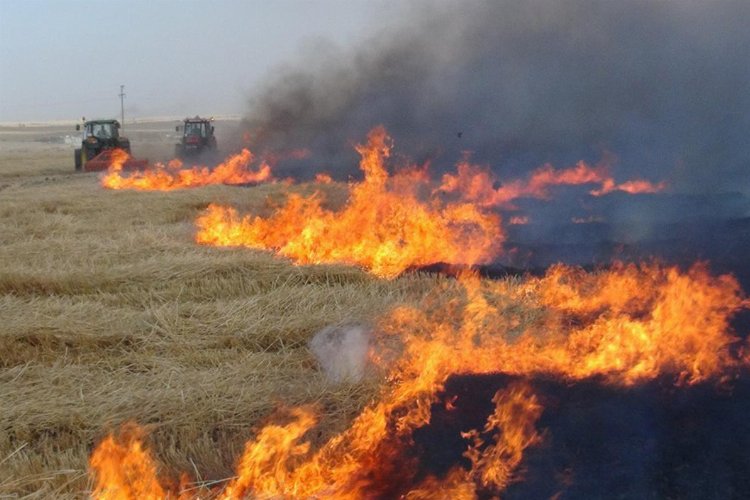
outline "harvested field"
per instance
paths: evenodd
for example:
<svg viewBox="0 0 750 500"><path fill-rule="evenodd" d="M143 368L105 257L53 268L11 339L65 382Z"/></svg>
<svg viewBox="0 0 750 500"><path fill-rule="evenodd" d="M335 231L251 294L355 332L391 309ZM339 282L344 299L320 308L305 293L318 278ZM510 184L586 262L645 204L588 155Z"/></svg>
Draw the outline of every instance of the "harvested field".
<svg viewBox="0 0 750 500"><path fill-rule="evenodd" d="M346 185L277 183L246 187L213 186L168 192L110 191L101 187L98 174L72 174L69 146L5 141L1 135L0 169L0 407L0 496L32 498L444 498L717 498L748 496L748 379L747 296L734 276L713 274L707 263L618 262L590 271L559 264L520 279L501 267L468 274L450 262L426 267L446 274L408 271L391 280L379 279L355 266L329 265L302 266L257 250L196 245L196 218L212 203L225 204L251 216L268 217L284 207L289 195L322 192L320 208L300 216L322 230L294 229L311 249L354 231L332 231L329 224L352 203ZM354 247L386 241L398 252L425 233L378 216L347 221L369 229ZM378 195L400 184L381 169ZM383 238L379 225L395 228L396 239ZM158 126L152 133L168 145ZM232 234L232 225L216 226Z"/></svg>
<svg viewBox="0 0 750 500"><path fill-rule="evenodd" d="M188 470L196 479L229 477L246 440L278 404L319 403L326 411L321 429L340 430L373 395L373 384L328 385L305 344L319 328L345 321L368 321L395 303L418 299L431 285L432 277L414 275L392 282L381 281L351 267L323 266L297 267L264 253L201 247L193 243L193 219L210 202L230 203L261 213L282 193L279 185L244 188L218 186L170 193L111 192L100 187L97 174L73 174L72 146L34 141L40 137L66 133L69 127L30 131L2 129L0 139L0 399L0 496L75 498L85 497L91 488L86 462L95 442L127 420L148 426L150 446L168 470Z"/></svg>

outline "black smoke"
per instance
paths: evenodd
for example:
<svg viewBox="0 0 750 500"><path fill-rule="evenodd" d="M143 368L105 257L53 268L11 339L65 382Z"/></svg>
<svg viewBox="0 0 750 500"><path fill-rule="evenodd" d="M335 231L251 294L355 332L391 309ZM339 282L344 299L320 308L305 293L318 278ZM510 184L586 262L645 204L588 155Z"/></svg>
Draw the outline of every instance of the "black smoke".
<svg viewBox="0 0 750 500"><path fill-rule="evenodd" d="M383 123L395 139L398 150L420 161L430 159L436 168L452 166L464 151L470 151L474 161L489 165L504 177L521 175L547 161L562 168L580 159L596 161L610 153L617 158L614 171L619 180L637 176L657 181L666 179L679 192L712 192L742 189L750 184L750 2L740 1L661 1L528 0L518 1L414 2L397 19L385 19L360 46L342 49L322 46L308 49L300 62L278 69L251 100L244 125L257 149L284 150L307 148L313 153L307 160L291 164L291 169L323 168L347 174L356 172L356 155L350 145L363 140L369 128Z"/></svg>

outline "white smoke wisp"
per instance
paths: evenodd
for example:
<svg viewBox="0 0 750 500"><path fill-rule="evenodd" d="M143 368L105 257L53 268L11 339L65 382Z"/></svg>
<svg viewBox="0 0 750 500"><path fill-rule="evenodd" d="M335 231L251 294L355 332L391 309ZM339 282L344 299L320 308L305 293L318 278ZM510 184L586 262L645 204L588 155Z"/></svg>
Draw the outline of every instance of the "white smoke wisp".
<svg viewBox="0 0 750 500"><path fill-rule="evenodd" d="M319 363L327 378L331 383L356 382L361 381L365 375L368 362L368 352L372 336L371 329L361 324L330 325L316 333L309 343L309 347Z"/></svg>

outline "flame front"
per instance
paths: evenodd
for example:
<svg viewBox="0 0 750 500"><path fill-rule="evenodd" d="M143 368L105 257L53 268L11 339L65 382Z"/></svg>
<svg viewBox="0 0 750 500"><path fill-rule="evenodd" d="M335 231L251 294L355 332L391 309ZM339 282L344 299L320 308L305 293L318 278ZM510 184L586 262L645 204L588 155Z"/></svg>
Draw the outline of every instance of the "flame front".
<svg viewBox="0 0 750 500"><path fill-rule="evenodd" d="M511 208L513 200L524 197L546 199L550 197L550 188L555 186L595 184L601 186L588 192L595 197L618 191L626 192L632 194L661 192L666 188L666 183L662 182L656 184L640 179L627 181L619 184L612 178L604 166L592 167L582 161L570 168L559 170L548 164L533 171L527 180L516 179L503 184L496 189L497 179L490 170L473 165L466 160L459 163L456 174L446 173L438 192L454 193L466 200L475 202L483 206L495 206Z"/></svg>
<svg viewBox="0 0 750 500"><path fill-rule="evenodd" d="M321 194L305 197L291 193L286 204L268 219L239 215L234 208L212 205L198 219L196 240L202 244L270 249L301 264L322 263L346 263L364 266L378 276L392 278L411 266L420 266L440 262L471 265L490 261L499 254L503 238L499 216L481 211L474 203L442 203L437 197L423 203L420 192L428 189L428 179L423 170L407 168L390 177L383 162L390 156L391 142L382 126L370 131L367 145L358 146L357 150L361 156L360 168L364 173L364 182L352 185L349 200L344 208L337 212L323 208Z"/></svg>
<svg viewBox="0 0 750 500"><path fill-rule="evenodd" d="M266 182L272 179L271 168L267 163L262 162L256 171L248 168L253 161L253 155L248 149L244 149L239 153L228 157L225 161L214 167L198 166L190 168L183 168L182 162L175 158L166 164L158 163L147 169L132 171L127 175L123 175L123 165L128 159L127 153L121 151L125 155L122 161L114 161L101 181L103 186L112 189L154 190L163 191L203 186L213 184L226 184L233 185Z"/></svg>
<svg viewBox="0 0 750 500"><path fill-rule="evenodd" d="M673 377L678 386L723 377L748 363L729 348L739 341L729 333L729 318L747 304L736 280L728 275L713 277L702 264L685 271L652 263L637 265L617 265L609 270L592 273L561 265L553 267L542 278L529 278L523 283L483 280L469 274L444 282L418 307L398 306L378 323L378 343L386 351L372 359L388 372L378 399L355 418L350 427L314 451L304 437L316 424L316 414L310 407L292 410L290 424L265 426L247 446L238 466L237 477L222 491L210 493L225 498L362 498L399 496L412 499L441 498L476 498L479 487L501 492L513 481L520 481L524 450L539 443L543 434L535 428L544 409L528 381L536 377L553 377L570 383L593 378L607 384L629 386L661 376ZM494 394L495 408L483 428L464 432L469 469L456 464L444 477L429 476L417 481L417 463L402 451L411 447L413 431L430 423L432 403L450 409L457 402L436 400L451 374L507 373L519 379ZM102 491L135 491L131 498L146 498L139 476L106 475L100 465L107 454L126 471L130 469L130 453L141 456L140 445L126 453L112 446L108 437L92 455L92 465L98 481L93 496L103 498ZM126 489L106 483L111 477L136 481ZM143 474L157 498L166 490L150 479L155 475Z"/></svg>

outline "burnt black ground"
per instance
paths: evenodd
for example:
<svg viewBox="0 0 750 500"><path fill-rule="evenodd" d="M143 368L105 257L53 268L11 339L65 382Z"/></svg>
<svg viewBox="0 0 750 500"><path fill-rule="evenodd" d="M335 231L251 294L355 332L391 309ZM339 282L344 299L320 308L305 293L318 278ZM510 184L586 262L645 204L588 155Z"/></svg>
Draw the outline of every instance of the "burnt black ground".
<svg viewBox="0 0 750 500"><path fill-rule="evenodd" d="M571 383L562 380L538 379L530 381L545 409L536 427L545 434L543 443L525 452L523 478L501 494L504 499L576 499L750 499L750 374L744 373L733 380L678 387L670 376L630 388L612 387L594 379ZM527 225L507 225L506 253L497 262L475 268L483 277L500 278L510 275L542 275L550 265L560 262L589 269L606 268L614 261L634 262L653 259L686 268L698 261L707 262L713 274L732 273L746 294L750 293L750 199L740 194L694 195L629 195L621 193L598 198L579 193L561 200L518 200L516 213L531 215ZM487 376L456 375L450 378L439 402L432 406L432 424L414 432L415 452L421 465L420 475L443 474L454 464L469 465L461 455L467 444L459 432L481 427L492 410L491 396L514 378L499 374ZM744 309L733 317L731 328L740 339L750 335L750 311ZM454 275L457 269L438 263L421 269ZM455 411L446 411L443 400L455 397ZM490 498L498 492L483 491L481 497ZM573 219L586 219L592 222L574 224Z"/></svg>
<svg viewBox="0 0 750 500"><path fill-rule="evenodd" d="M515 268L537 270L558 262L589 267L605 266L614 260L633 261L655 258L669 263L687 266L698 260L708 261L714 273L732 273L737 277L746 291L750 291L750 198L738 193L729 193L710 195L683 195L671 194L633 195L618 192L600 198L579 193L550 201L526 199L518 201L519 213L529 214L530 222L525 225L507 225L506 253L499 260L498 264ZM573 219L591 221L576 224Z"/></svg>
<svg viewBox="0 0 750 500"><path fill-rule="evenodd" d="M509 487L501 497L508 499L547 499L558 493L560 499L662 499L731 499L750 498L750 378L746 374L728 383L707 383L686 387L675 386L673 377L667 377L630 388L612 387L595 380L570 383L560 380L536 379L529 382L545 408L536 428L544 434L543 443L527 450L524 456L523 479ZM461 454L467 447L459 432L481 427L492 410L491 396L514 380L505 374L483 376L456 375L450 378L438 403L432 405L432 424L414 432L413 437L422 468L421 474L443 474L455 463L467 465ZM455 409L448 411L442 401L455 397ZM481 496L487 498L498 492L483 491Z"/></svg>
<svg viewBox="0 0 750 500"><path fill-rule="evenodd" d="M666 194L634 195L615 193L599 198L580 192L549 200L523 199L516 201L517 210L503 212L504 221L516 214L529 216L529 223L522 225L504 224L507 239L504 244L504 253L495 262L474 267L480 275L489 278L501 278L511 275L520 276L525 274L541 276L549 266L558 263L580 266L589 270L606 268L616 261L633 262L654 260L686 268L698 261L706 262L713 274L734 274L745 292L750 294L750 198L736 192L712 195L686 195ZM437 263L418 270L454 275L460 269L441 263ZM575 224L574 219L592 221Z"/></svg>

